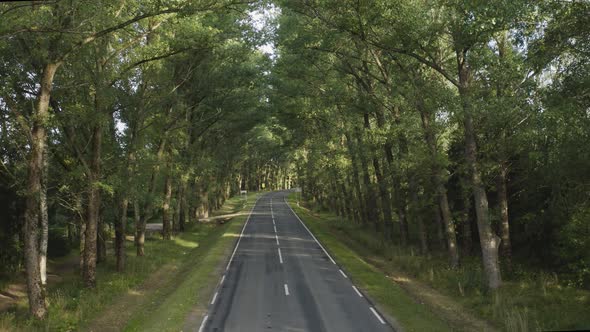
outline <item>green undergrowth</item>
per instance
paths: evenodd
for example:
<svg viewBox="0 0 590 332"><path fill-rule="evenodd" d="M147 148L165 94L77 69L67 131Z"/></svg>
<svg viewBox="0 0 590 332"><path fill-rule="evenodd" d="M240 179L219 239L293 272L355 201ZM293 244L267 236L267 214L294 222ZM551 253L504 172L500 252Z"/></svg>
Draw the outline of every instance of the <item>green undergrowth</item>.
<svg viewBox="0 0 590 332"><path fill-rule="evenodd" d="M399 285L390 281L385 274L374 266L368 263L361 254L347 246L347 239L335 236L331 228L331 224L325 220L292 203L292 207L339 264L345 269L355 284L365 291L378 305L380 309L393 317L402 327L404 331L452 331L447 323L437 317L425 306L415 302ZM289 201L293 201L292 195Z"/></svg>
<svg viewBox="0 0 590 332"><path fill-rule="evenodd" d="M177 235L170 241L161 240L158 235L150 236L145 242L145 257L136 257L132 241L128 241L126 270L122 273L116 273L114 259L110 256L106 263L97 265L97 288L90 290L83 287L77 268L73 267L62 275L60 281L49 287L47 299L49 306L48 319L43 322L37 322L28 317L26 299L21 300L15 309L0 314L0 331L25 331L34 330L57 331L73 331L81 329L115 301L142 284L151 275L164 267L174 273L165 276L159 284L155 293L143 295L154 297L147 306L140 306L138 313L133 313L127 329L132 330L145 330L145 322L150 322L154 328L162 326L156 323L161 316L164 322L170 322L170 328L156 328L160 330L178 330L177 325L183 323L184 317L192 305L204 299L198 294L199 288L211 281L211 273L215 265L225 259L224 248L231 245L236 238L231 235L239 230L246 217L239 215L231 222L221 224L216 222L197 224L189 224L186 231ZM229 199L221 210L214 213L217 215L247 211L258 195L249 195L247 204L239 197ZM63 260L72 259L76 263L75 253L63 258ZM174 316L174 322L169 318Z"/></svg>
<svg viewBox="0 0 590 332"><path fill-rule="evenodd" d="M511 273L505 273L503 287L494 294L488 292L485 286L480 259L476 257L464 257L460 268L456 270L449 270L445 254L432 254L428 257L418 255L416 248L402 249L398 246L384 241L374 230L346 221L329 212L312 212L304 208L296 208L298 213L302 213L308 225L330 249L344 266L348 268L349 261L338 257L343 250L333 245L340 241L353 250L359 261L376 262L380 269L379 274L400 272L429 286L460 304L469 312L484 319L505 331L525 331L590 329L590 291L567 287L559 281L559 276L553 273L534 271L516 263ZM405 325L403 314L396 308L386 304L391 313ZM369 291L379 302L379 293Z"/></svg>

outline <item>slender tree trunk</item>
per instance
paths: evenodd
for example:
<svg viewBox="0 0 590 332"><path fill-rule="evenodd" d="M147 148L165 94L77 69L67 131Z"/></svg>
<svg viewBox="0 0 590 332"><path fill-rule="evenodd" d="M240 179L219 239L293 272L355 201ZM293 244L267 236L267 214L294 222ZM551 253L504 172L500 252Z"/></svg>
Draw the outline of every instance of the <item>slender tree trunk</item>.
<svg viewBox="0 0 590 332"><path fill-rule="evenodd" d="M139 221L136 225L136 233L135 240L137 252L137 256L145 256L145 233L147 220L152 217L153 201L153 197L155 196L157 183L157 179L160 169L160 165L163 159L167 141L166 132L160 141L156 155L156 163L153 168L150 180L147 198L145 200L140 216Z"/></svg>
<svg viewBox="0 0 590 332"><path fill-rule="evenodd" d="M188 179L183 178L181 182L182 187L181 206L181 210L179 224L180 231L182 232L186 229L185 228L186 223L190 222L190 209L187 198L192 191L189 190L188 183Z"/></svg>
<svg viewBox="0 0 590 332"><path fill-rule="evenodd" d="M170 209L170 205L172 194L172 183L171 176L167 174L165 181L165 188L164 199L162 207L163 223L163 230L162 235L164 240L171 240L171 230Z"/></svg>
<svg viewBox="0 0 590 332"><path fill-rule="evenodd" d="M416 175L412 174L410 177L409 183L412 203L412 212L414 220L416 220L418 227L421 252L423 255L427 255L429 250L428 243L427 230L420 212L420 207L421 206L417 205L419 201L418 194Z"/></svg>
<svg viewBox="0 0 590 332"><path fill-rule="evenodd" d="M499 238L493 231L491 225L487 195L484 184L481 178L481 174L477 157L476 137L472 114L472 107L470 97L470 88L471 74L466 61L466 51L457 52L458 58L458 67L460 86L459 90L462 100L464 122L465 152L466 162L471 174L471 182L474 198L478 229L482 253L483 264L488 287L493 290L499 288L502 282L500 269L498 260Z"/></svg>
<svg viewBox="0 0 590 332"><path fill-rule="evenodd" d="M98 224L97 233L97 264L106 262L107 258L107 249L106 242L108 234L106 228L104 221L104 217L101 211L99 210Z"/></svg>
<svg viewBox="0 0 590 332"><path fill-rule="evenodd" d="M135 234L135 238L134 238L136 249L136 256L144 256L145 252L144 253L145 233L145 223L143 218L142 220L141 206L136 198L133 202L134 206L134 210Z"/></svg>
<svg viewBox="0 0 590 332"><path fill-rule="evenodd" d="M446 246L449 254L450 262L450 266L453 270L459 266L459 256L456 237L455 224L452 217L448 201L447 190L445 185L446 181L443 173L444 171L438 162L439 156L434 130L431 124L431 116L426 110L422 101L420 100L417 107L420 112L425 140L429 148L433 164L434 184L440 210L442 214L442 219L446 235L447 244Z"/></svg>
<svg viewBox="0 0 590 332"><path fill-rule="evenodd" d="M471 197L470 192L466 191L462 192L463 200L462 223L462 230L463 246L465 254L469 255L472 254L473 246L471 224L470 213L471 201Z"/></svg>
<svg viewBox="0 0 590 332"><path fill-rule="evenodd" d="M356 193L359 209L358 213L360 216L360 223L366 223L368 218L367 217L365 201L360 182L360 176L358 168L357 154L354 146L354 142L351 136L347 132L346 136L347 146L351 159L352 173L353 186Z"/></svg>
<svg viewBox="0 0 590 332"><path fill-rule="evenodd" d="M444 228L441 214L440 207L438 203L437 203L432 206L432 207L434 215L434 222L436 229L437 234L438 246L443 249L446 249L445 238L443 231Z"/></svg>
<svg viewBox="0 0 590 332"><path fill-rule="evenodd" d="M40 218L41 232L39 252L39 264L41 283L45 289L47 282L47 258L48 236L48 225L49 223L47 199L47 190L49 170L48 151L46 147L43 154L43 171L41 175L40 207Z"/></svg>
<svg viewBox="0 0 590 332"><path fill-rule="evenodd" d="M174 232L179 232L180 230L181 213L182 189L182 185L181 180L178 185L177 189L176 190L176 199L175 201L176 205L174 209L173 225L172 228Z"/></svg>
<svg viewBox="0 0 590 332"><path fill-rule="evenodd" d="M120 272L124 271L125 267L126 254L125 247L125 235L125 231L127 223L127 214L129 199L126 197L121 200L120 205L120 213L119 217L116 222L115 229L115 245L116 267L117 271Z"/></svg>
<svg viewBox="0 0 590 332"><path fill-rule="evenodd" d="M45 297L45 291L41 279L39 251L40 247L39 236L40 201L42 188L43 166L43 156L46 148L46 123L49 113L49 103L54 76L60 64L50 63L45 65L42 76L33 127L31 134L31 152L28 164L27 193L25 210L24 241L24 249L27 289L27 293L29 301L29 310L32 316L38 319L45 319L47 312L47 307Z"/></svg>
<svg viewBox="0 0 590 332"><path fill-rule="evenodd" d="M500 248L503 260L506 267L510 268L512 264L512 259L510 233L508 209L507 186L506 184L507 180L507 169L503 162L500 166L500 170L497 179L497 188L498 202L500 210L500 216L501 226L500 230L501 238L501 246Z"/></svg>
<svg viewBox="0 0 590 332"><path fill-rule="evenodd" d="M83 279L86 287L93 289L96 285L97 241L98 231L98 222L100 210L100 189L96 182L100 181L100 171L102 135L102 127L99 120L93 129L92 142L92 157L88 174L88 185L89 189L88 198L88 203L86 213L86 224L84 248L84 260Z"/></svg>
<svg viewBox="0 0 590 332"><path fill-rule="evenodd" d="M368 161L366 156L363 152L364 143L362 137L361 131L357 131L357 140L358 142L357 147L361 164L363 182L366 194L365 199L366 203L365 204L367 211L367 221L376 225L375 227L377 228L378 218L376 200L376 196L370 176L369 169ZM365 114L365 122L369 121L368 120L368 115Z"/></svg>

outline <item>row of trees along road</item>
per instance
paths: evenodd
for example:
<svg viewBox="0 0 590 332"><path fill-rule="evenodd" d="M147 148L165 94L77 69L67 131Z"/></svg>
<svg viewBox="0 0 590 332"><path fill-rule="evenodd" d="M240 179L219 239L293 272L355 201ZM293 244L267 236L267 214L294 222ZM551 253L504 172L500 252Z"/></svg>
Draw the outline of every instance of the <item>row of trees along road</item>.
<svg viewBox="0 0 590 332"><path fill-rule="evenodd" d="M96 265L106 259L107 228L115 230L116 269L125 270L125 234L134 233L137 256L150 256L144 249L146 222L161 217L164 239L170 239L172 232L183 231L185 223L205 216L242 188L256 190L273 183L286 183L287 174L280 155L271 155L276 139L262 124L266 117L263 94L270 61L256 46L260 39L259 31L253 28L248 14L256 4L234 0L212 1L58 1L4 3L0 5L0 185L2 206L1 263L3 273L16 273L24 262L31 315L42 320L47 314L45 290L48 241L56 240L79 244L81 273L85 286L96 287ZM267 146L264 150L256 150L257 145Z"/></svg>
<svg viewBox="0 0 590 332"><path fill-rule="evenodd" d="M144 246L147 221L161 219L165 239L220 205L239 190L276 189L298 183L306 201L374 231L377 240L419 250L425 255L444 252L453 270L470 254L482 257L485 285L494 291L519 257L527 257L527 263L562 272L574 285L589 286L590 140L590 5L582 1L467 0L393 1L282 0L273 2L229 0L199 1L58 0L54 1L0 4L0 208L3 212L0 236L1 272L18 272L24 261L31 315L43 319L47 313L45 294L47 253L55 234L79 245L81 274L86 287L96 287L96 264L105 260L108 229L114 229L116 269L125 269L125 234L134 233L137 255L150 257ZM250 24L252 9L269 4L277 14L275 28L263 34ZM267 56L256 49L269 37L274 38L274 56Z"/></svg>
<svg viewBox="0 0 590 332"><path fill-rule="evenodd" d="M459 267L462 255L481 254L486 287L495 290L502 284L501 266L510 271L513 248L531 264L565 272L575 284L589 286L588 267L590 203L589 189L590 88L590 5L583 1L410 1L322 1L282 1L278 33L279 57L273 72L272 101L280 111L279 118L292 130L293 142L297 147L297 170L304 197L320 208L328 208L352 221L374 228L387 241L397 242L403 247L417 244L423 254L444 249L452 269Z"/></svg>

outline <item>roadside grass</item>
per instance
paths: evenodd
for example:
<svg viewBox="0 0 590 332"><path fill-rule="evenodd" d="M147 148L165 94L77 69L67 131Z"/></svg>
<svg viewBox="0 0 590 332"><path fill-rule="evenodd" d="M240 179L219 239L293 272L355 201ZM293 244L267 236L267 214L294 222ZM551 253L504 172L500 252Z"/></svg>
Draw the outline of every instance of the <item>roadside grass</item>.
<svg viewBox="0 0 590 332"><path fill-rule="evenodd" d="M384 273L366 261L362 255L346 246L348 239L335 236L331 227L333 226L324 219L312 214L308 210L294 204L290 204L295 211L305 222L308 227L355 283L374 300L381 311L393 317L398 324L406 331L453 331L449 325L434 314L425 306L414 301L400 286L388 279ZM294 201L294 196L290 195L289 202Z"/></svg>
<svg viewBox="0 0 590 332"><path fill-rule="evenodd" d="M469 313L481 317L504 331L525 331L590 329L590 291L573 288L563 285L556 274L530 271L520 265L515 265L513 272L506 276L502 288L495 294L489 293L486 289L479 257L462 257L462 266L456 270L449 270L445 254L432 254L428 257L417 255L417 248L404 249L384 241L374 230L365 228L350 222L344 222L333 213L312 211L292 205L308 223L308 227L319 234L320 241L326 241L331 252L330 239L337 239L354 251L359 258L378 268L381 275L403 275L427 285L459 304ZM402 326L406 327L405 316L396 308L391 307L391 314L400 320ZM461 329L460 323L447 316L442 318L452 323L454 328ZM369 290L369 294L379 302L379 294L373 295ZM337 260L348 269L347 261ZM338 250L334 253L338 258ZM404 281L395 280L399 283ZM394 284L390 279L389 283Z"/></svg>
<svg viewBox="0 0 590 332"><path fill-rule="evenodd" d="M195 277L190 270L203 274L211 270L213 265L224 257L218 256L221 250L232 243L232 236L222 237L234 231L245 218L241 216L232 222L219 225L214 222L202 224L188 224L186 232L177 234L172 241L162 241L158 235L151 235L145 242L145 257L136 257L133 241L128 241L126 270L122 273L116 273L114 259L110 256L107 262L97 266L97 288L90 290L84 288L76 268L60 276L62 280L49 287L47 297L49 308L48 318L43 322L38 322L28 317L26 298L22 299L13 310L0 314L0 331L27 331L34 330L57 331L72 331L82 329L112 303L123 295L132 292L154 273L164 268L173 275L165 275L157 294L175 293L174 287L182 287L186 282L179 284L187 273L195 280L205 282L209 280L201 276ZM221 214L247 209L256 199L257 195L249 195L247 207L239 196L228 200L222 209L214 213ZM176 318L183 310L182 305L190 306L188 300L178 301L180 309L170 305L169 310L173 310ZM149 306L140 308L142 312L150 313L157 302ZM185 297L195 301L199 301L189 293L184 293ZM152 296L156 299L157 295L140 294L139 296ZM187 292L192 291L192 288L182 288ZM210 254L206 251L212 249ZM222 245L215 243L220 241ZM133 324L129 327L133 329Z"/></svg>

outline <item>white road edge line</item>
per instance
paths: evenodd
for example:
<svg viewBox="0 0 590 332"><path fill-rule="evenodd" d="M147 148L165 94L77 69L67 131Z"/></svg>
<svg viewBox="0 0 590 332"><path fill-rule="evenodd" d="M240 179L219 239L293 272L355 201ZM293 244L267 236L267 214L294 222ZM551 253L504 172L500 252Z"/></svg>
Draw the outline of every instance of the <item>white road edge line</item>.
<svg viewBox="0 0 590 332"><path fill-rule="evenodd" d="M281 264L283 264L283 260L281 252L281 250L282 249L278 248L279 259Z"/></svg>
<svg viewBox="0 0 590 332"><path fill-rule="evenodd" d="M284 196L284 201L285 203L293 213L299 221L304 227L316 242L328 257L334 265L336 263L332 257L331 257L327 251L321 244L317 239L307 227L300 218L290 206L286 201L286 199Z"/></svg>
<svg viewBox="0 0 590 332"><path fill-rule="evenodd" d="M277 245L281 245L279 243L278 235L276 233L275 236Z"/></svg>
<svg viewBox="0 0 590 332"><path fill-rule="evenodd" d="M228 270L230 266L233 261L233 259L238 248L245 229L248 223L252 213L260 197L255 201L255 202L253 206L243 227L233 252L228 263L226 267L226 271Z"/></svg>
<svg viewBox="0 0 590 332"><path fill-rule="evenodd" d="M290 295L288 285L286 284L284 284L285 295L288 296Z"/></svg>
<svg viewBox="0 0 590 332"><path fill-rule="evenodd" d="M217 291L214 295L212 300L210 304L213 305L215 302L217 298L218 294L218 293Z"/></svg>
<svg viewBox="0 0 590 332"><path fill-rule="evenodd" d="M326 250L317 239L305 224L286 201L286 197L283 197L284 202L289 208L304 227L316 242L321 248L331 261L333 264L337 265L336 263ZM371 311L380 322L381 324L385 325L386 323L378 313L373 307L369 307ZM352 286L356 293L361 297L363 297L363 296L357 288L353 285ZM340 272L344 275L343 271L340 268ZM284 287L287 287L286 283Z"/></svg>
<svg viewBox="0 0 590 332"><path fill-rule="evenodd" d="M377 312L373 307L370 307L370 309L372 312L380 322L382 324L386 324L386 323Z"/></svg>
<svg viewBox="0 0 590 332"><path fill-rule="evenodd" d="M225 275L223 275L221 279L220 284L221 286L223 284L225 279Z"/></svg>
<svg viewBox="0 0 590 332"><path fill-rule="evenodd" d="M362 298L363 297L362 293L358 290L356 286L352 285L352 287L358 295L358 296Z"/></svg>
<svg viewBox="0 0 590 332"><path fill-rule="evenodd" d="M198 332L202 332L204 330L205 324L208 318L208 314L207 316L206 314L202 322L198 331Z"/></svg>
<svg viewBox="0 0 590 332"><path fill-rule="evenodd" d="M339 271L342 275L343 277L348 279L347 275L340 269L339 270Z"/></svg>

